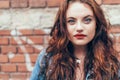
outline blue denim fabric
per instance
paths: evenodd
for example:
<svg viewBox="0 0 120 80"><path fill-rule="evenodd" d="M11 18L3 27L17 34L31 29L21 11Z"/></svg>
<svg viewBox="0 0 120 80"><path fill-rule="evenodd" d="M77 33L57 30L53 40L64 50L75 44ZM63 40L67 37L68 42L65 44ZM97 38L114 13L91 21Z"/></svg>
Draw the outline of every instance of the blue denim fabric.
<svg viewBox="0 0 120 80"><path fill-rule="evenodd" d="M41 51L38 57L33 70L31 75L30 80L44 80L43 77L44 79L44 75L40 75L39 77L40 70L41 68L40 69L41 63L41 62L46 52L45 49Z"/></svg>
<svg viewBox="0 0 120 80"><path fill-rule="evenodd" d="M46 49L45 49L41 51L38 57L33 70L31 75L30 80L45 80L45 75L44 74L40 74L40 71L43 70L44 70L45 62L43 59L46 54ZM92 72L90 70L87 75L85 80L92 80L94 79L90 79L90 76ZM119 77L120 75L120 69L119 71Z"/></svg>

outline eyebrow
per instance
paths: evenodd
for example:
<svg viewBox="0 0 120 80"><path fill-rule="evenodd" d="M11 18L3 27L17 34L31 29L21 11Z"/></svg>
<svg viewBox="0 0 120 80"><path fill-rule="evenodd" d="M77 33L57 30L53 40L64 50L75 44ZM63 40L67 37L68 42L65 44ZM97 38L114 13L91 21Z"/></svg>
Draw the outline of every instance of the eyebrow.
<svg viewBox="0 0 120 80"><path fill-rule="evenodd" d="M90 17L94 18L94 16L92 15L88 15L83 17L84 18ZM68 17L65 19L77 19L74 17Z"/></svg>
<svg viewBox="0 0 120 80"><path fill-rule="evenodd" d="M91 17L94 18L94 16L92 15L88 15L83 18Z"/></svg>
<svg viewBox="0 0 120 80"><path fill-rule="evenodd" d="M71 17L66 18L69 19L75 19L77 18Z"/></svg>

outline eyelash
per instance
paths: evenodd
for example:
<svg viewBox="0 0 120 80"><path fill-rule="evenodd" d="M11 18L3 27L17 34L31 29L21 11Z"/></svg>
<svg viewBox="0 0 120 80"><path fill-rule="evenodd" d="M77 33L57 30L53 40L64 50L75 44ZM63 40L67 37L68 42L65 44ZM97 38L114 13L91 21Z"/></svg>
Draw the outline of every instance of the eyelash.
<svg viewBox="0 0 120 80"><path fill-rule="evenodd" d="M88 24L93 20L90 18L86 18L82 21L86 24ZM72 20L68 20L67 23L71 24L69 25L74 25L76 21L71 19Z"/></svg>
<svg viewBox="0 0 120 80"><path fill-rule="evenodd" d="M69 20L66 22L72 25L75 23L75 20Z"/></svg>
<svg viewBox="0 0 120 80"><path fill-rule="evenodd" d="M86 18L84 19L85 23L85 24L89 24L92 20L91 18Z"/></svg>

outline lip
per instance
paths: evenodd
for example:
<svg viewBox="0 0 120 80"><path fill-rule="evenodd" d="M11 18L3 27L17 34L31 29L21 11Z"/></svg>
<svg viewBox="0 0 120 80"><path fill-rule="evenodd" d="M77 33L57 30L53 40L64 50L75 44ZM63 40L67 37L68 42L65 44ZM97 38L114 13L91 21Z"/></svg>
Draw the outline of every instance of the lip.
<svg viewBox="0 0 120 80"><path fill-rule="evenodd" d="M86 37L86 35L82 34L75 34L74 37L78 39L82 39Z"/></svg>

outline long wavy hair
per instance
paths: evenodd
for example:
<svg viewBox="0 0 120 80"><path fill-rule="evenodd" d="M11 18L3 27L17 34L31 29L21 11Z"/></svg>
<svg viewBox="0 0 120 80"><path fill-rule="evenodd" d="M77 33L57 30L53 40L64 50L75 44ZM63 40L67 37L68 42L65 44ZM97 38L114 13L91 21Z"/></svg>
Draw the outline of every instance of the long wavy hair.
<svg viewBox="0 0 120 80"><path fill-rule="evenodd" d="M84 80L87 75L88 72L92 70L93 72L93 76L92 74L93 80L110 80L108 79L114 80L118 80L118 75L119 63L117 58L117 54L113 47L113 42L111 38L109 36L108 30L110 29L110 25L108 24L106 20L103 12L99 5L94 1L96 0L64 0L63 4L60 7L56 16L56 19L50 34L51 36L51 38L49 42L49 45L46 51L47 51L48 54L51 54L50 59L52 60L47 62L47 69L45 73L46 73L46 80L76 80L76 73L75 71L76 65L74 53L74 49L72 43L69 41L68 36L68 32L66 26L66 12L70 4L75 2L76 1L80 1L78 2L83 3L89 5L93 11L96 21L96 25L97 27L95 36L93 40L87 44L87 54L84 61L84 71L85 75L84 76Z"/></svg>

